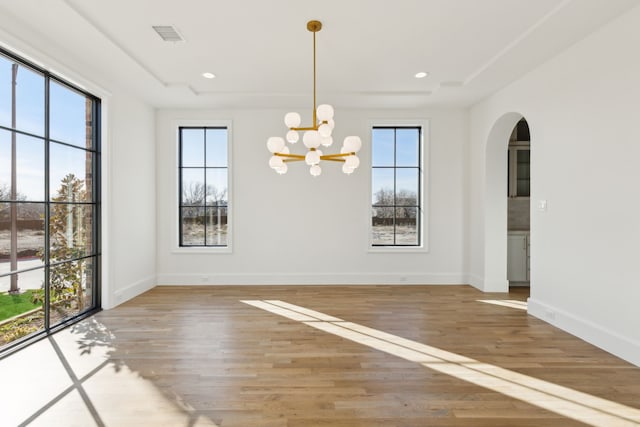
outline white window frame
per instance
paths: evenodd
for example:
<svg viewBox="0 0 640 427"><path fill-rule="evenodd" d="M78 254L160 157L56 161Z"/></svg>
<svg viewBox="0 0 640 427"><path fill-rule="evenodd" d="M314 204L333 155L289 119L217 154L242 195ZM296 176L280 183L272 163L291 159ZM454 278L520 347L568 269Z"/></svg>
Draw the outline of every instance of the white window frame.
<svg viewBox="0 0 640 427"><path fill-rule="evenodd" d="M174 120L172 124L174 131L175 138L174 147L174 170L172 222L173 248L172 253L177 254L194 254L198 253L215 254L228 254L233 252L233 242L234 238L233 225L233 195L234 197L232 177L233 153L232 147L233 135L232 120ZM180 199L179 201L180 191L179 187L180 161L179 151L180 150L180 127L226 127L227 131L227 171L228 195L227 218L227 246L203 246L187 247L179 245L180 230L179 219Z"/></svg>
<svg viewBox="0 0 640 427"><path fill-rule="evenodd" d="M430 185L429 172L430 133L429 120L423 119L410 120L408 119L400 120L371 120L368 127L370 148L368 174L369 186L368 202L369 206L367 210L368 237L367 252L372 253L425 253L429 252L428 238L429 238L429 225L428 221ZM374 127L406 127L408 126L421 127L421 146L419 163L420 167L420 199L421 203L418 215L420 223L420 246L373 246L372 235L373 234L371 196L373 190L372 181L373 157L373 131Z"/></svg>

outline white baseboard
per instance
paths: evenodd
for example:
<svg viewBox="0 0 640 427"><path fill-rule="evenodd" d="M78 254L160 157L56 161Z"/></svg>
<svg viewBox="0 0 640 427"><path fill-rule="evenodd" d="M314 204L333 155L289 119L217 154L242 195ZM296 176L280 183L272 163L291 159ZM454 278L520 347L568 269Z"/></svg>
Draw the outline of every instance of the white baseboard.
<svg viewBox="0 0 640 427"><path fill-rule="evenodd" d="M483 290L484 282L484 281L483 277L472 274L468 274L467 277L467 281L464 283L467 283L471 286L481 291Z"/></svg>
<svg viewBox="0 0 640 427"><path fill-rule="evenodd" d="M509 280L493 280L491 281L484 281L482 291L485 292L490 292L505 293L509 291Z"/></svg>
<svg viewBox="0 0 640 427"><path fill-rule="evenodd" d="M509 282L506 280L489 281L485 281L484 277L478 276L473 274L469 274L467 283L479 290L485 292L497 292L501 293L508 292L509 286Z"/></svg>
<svg viewBox="0 0 640 427"><path fill-rule="evenodd" d="M528 298L528 312L529 314L553 325L575 336L637 366L640 366L640 342L635 341L611 331L588 320L572 314L533 298Z"/></svg>
<svg viewBox="0 0 640 427"><path fill-rule="evenodd" d="M144 279L138 281L122 289L115 291L112 303L110 306L103 306L104 309L108 309L113 308L120 304L141 294L155 287L156 285L156 276L151 276Z"/></svg>
<svg viewBox="0 0 640 427"><path fill-rule="evenodd" d="M465 284L466 277L461 274L376 274L366 273L332 274L323 273L313 274L223 274L201 274L162 274L157 277L157 285L358 285L375 284L416 285L435 284L442 285Z"/></svg>

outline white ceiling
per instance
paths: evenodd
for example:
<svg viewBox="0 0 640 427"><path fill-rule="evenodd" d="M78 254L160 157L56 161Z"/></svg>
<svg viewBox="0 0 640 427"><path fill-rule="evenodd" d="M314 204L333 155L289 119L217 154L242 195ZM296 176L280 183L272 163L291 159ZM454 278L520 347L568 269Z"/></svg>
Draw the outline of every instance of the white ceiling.
<svg viewBox="0 0 640 427"><path fill-rule="evenodd" d="M312 34L306 30L307 20L321 20L324 28L317 35L318 102L353 108L412 108L436 105L464 106L472 104L521 76L640 2L632 0L325 0L321 2L304 0L181 0L0 0L0 27L4 32L44 50L54 57L60 51L104 80L114 81L135 92L157 107L234 108L292 107L312 103ZM165 43L152 29L152 25L174 25L187 40L183 43ZM208 81L200 75L207 70L218 77ZM412 77L419 71L429 71L429 77L422 79Z"/></svg>

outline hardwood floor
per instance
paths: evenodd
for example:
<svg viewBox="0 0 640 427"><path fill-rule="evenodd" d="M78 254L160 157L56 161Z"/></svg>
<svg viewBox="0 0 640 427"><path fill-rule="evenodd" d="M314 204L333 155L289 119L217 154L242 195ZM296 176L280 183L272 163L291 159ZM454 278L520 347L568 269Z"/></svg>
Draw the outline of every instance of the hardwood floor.
<svg viewBox="0 0 640 427"><path fill-rule="evenodd" d="M528 288L515 288L508 294L485 294L466 286L238 286L234 287L158 287L122 305L99 314L56 335L49 343L69 374L68 387L27 414L16 414L14 419L49 425L151 425L267 427L336 426L519 426L640 425L640 369L526 314L519 303L500 305L478 300L527 300ZM0 362L0 376L7 372L26 349ZM42 358L46 351L40 349L31 357Z"/></svg>

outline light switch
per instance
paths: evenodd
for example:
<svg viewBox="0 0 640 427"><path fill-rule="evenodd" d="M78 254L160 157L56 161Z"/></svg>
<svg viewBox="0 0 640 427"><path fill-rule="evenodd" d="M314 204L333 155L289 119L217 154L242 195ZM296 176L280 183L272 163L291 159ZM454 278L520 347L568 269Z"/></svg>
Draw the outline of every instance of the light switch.
<svg viewBox="0 0 640 427"><path fill-rule="evenodd" d="M547 211L547 200L539 200L537 204L537 207L538 211L545 212Z"/></svg>

